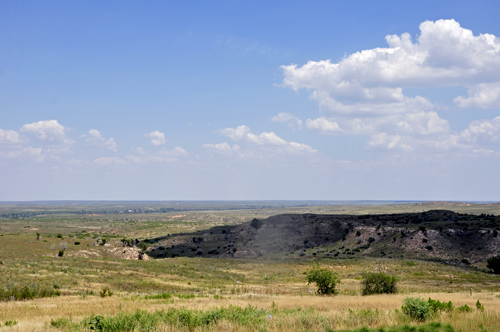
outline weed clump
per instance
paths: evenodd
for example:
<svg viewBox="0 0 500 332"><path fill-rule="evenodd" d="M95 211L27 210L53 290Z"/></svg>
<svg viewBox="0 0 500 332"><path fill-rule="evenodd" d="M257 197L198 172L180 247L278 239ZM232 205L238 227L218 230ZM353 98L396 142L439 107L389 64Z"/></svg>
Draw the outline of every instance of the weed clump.
<svg viewBox="0 0 500 332"><path fill-rule="evenodd" d="M382 273L363 273L362 276L363 280L362 283L362 295L385 294L390 294L397 293L397 278L381 272Z"/></svg>
<svg viewBox="0 0 500 332"><path fill-rule="evenodd" d="M468 312L472 312L472 308L470 307L466 304L462 306L457 308L458 311L462 313Z"/></svg>
<svg viewBox="0 0 500 332"><path fill-rule="evenodd" d="M110 297L114 294L113 293L109 288L110 287L105 287L107 288L102 288L104 289L100 292L100 296L103 297Z"/></svg>

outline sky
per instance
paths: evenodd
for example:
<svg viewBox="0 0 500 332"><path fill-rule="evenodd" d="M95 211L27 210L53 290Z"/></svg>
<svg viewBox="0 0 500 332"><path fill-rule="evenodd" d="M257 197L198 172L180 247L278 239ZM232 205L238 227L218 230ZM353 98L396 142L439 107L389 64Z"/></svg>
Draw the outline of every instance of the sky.
<svg viewBox="0 0 500 332"><path fill-rule="evenodd" d="M61 200L403 200L500 201L500 30L498 1L203 1L0 1L0 201Z"/></svg>

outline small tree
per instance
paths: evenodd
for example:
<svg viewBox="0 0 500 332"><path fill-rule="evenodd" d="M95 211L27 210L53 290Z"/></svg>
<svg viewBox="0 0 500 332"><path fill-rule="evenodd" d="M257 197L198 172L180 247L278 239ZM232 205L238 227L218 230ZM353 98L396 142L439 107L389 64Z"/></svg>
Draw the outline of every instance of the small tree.
<svg viewBox="0 0 500 332"><path fill-rule="evenodd" d="M37 232L36 235L36 239L39 240L40 240L41 234Z"/></svg>
<svg viewBox="0 0 500 332"><path fill-rule="evenodd" d="M314 265L310 270L306 272L306 277L308 284L315 283L318 288L317 293L321 295L326 295L335 294L336 292L335 288L337 283L341 283L337 275L337 274L325 268L320 268L319 263Z"/></svg>
<svg viewBox="0 0 500 332"><path fill-rule="evenodd" d="M251 222L250 226L256 229L258 229L262 227L263 223L261 220L254 218Z"/></svg>
<svg viewBox="0 0 500 332"><path fill-rule="evenodd" d="M386 274L387 273L363 273L362 276L363 277L362 284L362 295L383 294L390 294L397 293L397 288L396 284L397 282L397 278Z"/></svg>
<svg viewBox="0 0 500 332"><path fill-rule="evenodd" d="M500 255L495 256L491 257L487 260L487 267L492 270L494 274L500 274Z"/></svg>

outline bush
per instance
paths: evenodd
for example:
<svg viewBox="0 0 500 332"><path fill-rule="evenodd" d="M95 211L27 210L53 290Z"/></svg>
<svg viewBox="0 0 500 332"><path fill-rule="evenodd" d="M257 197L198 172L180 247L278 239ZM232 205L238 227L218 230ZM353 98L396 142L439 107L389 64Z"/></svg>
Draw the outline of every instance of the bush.
<svg viewBox="0 0 500 332"><path fill-rule="evenodd" d="M476 308L481 311L484 311L484 306L480 303L479 299L476 303Z"/></svg>
<svg viewBox="0 0 500 332"><path fill-rule="evenodd" d="M262 227L263 223L262 221L255 218L251 221L251 227L254 227L252 228L258 229Z"/></svg>
<svg viewBox="0 0 500 332"><path fill-rule="evenodd" d="M494 274L500 274L500 255L496 255L498 256L490 257L487 261L487 267L492 270Z"/></svg>
<svg viewBox="0 0 500 332"><path fill-rule="evenodd" d="M430 298L429 297L428 302L432 309L434 313L436 313L440 311L444 311L449 312L453 311L454 308L452 302L450 301L446 303L447 302L441 302L438 300L433 300Z"/></svg>
<svg viewBox="0 0 500 332"><path fill-rule="evenodd" d="M107 297L105 296L111 297L113 294L109 288L110 287L108 287L104 288L100 293L101 298L102 297Z"/></svg>
<svg viewBox="0 0 500 332"><path fill-rule="evenodd" d="M58 253L59 258L60 257L63 257L64 253L64 250L60 250Z"/></svg>
<svg viewBox="0 0 500 332"><path fill-rule="evenodd" d="M470 307L466 304L462 306L457 308L458 311L461 312L472 312L472 308Z"/></svg>
<svg viewBox="0 0 500 332"><path fill-rule="evenodd" d="M424 321L432 317L434 314L432 307L428 302L420 298L407 297L403 300L403 304L401 308L403 313L411 317L411 319L419 321Z"/></svg>
<svg viewBox="0 0 500 332"><path fill-rule="evenodd" d="M362 275L363 279L362 284L362 295L383 294L390 294L397 293L397 288L396 284L397 282L397 278L393 276L388 275L385 273L363 273Z"/></svg>
<svg viewBox="0 0 500 332"><path fill-rule="evenodd" d="M321 295L326 295L335 294L336 292L335 288L337 283L341 282L340 281L337 274L325 268L320 268L319 264L315 264L310 270L306 272L306 277L308 284L315 283L318 288L317 293Z"/></svg>

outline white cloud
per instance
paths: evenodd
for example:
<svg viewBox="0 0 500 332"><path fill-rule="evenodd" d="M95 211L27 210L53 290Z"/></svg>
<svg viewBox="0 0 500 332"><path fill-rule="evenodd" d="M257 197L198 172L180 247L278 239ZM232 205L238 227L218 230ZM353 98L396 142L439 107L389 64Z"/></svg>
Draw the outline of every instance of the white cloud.
<svg viewBox="0 0 500 332"><path fill-rule="evenodd" d="M236 144L235 143L232 147L226 142L222 142L224 143L214 144L204 144L203 147L204 148L211 151L224 154L229 155L233 153L237 153L240 152L240 146Z"/></svg>
<svg viewBox="0 0 500 332"><path fill-rule="evenodd" d="M404 118L396 125L407 133L412 133L420 135L431 135L447 133L449 132L449 126L448 121L440 118L437 113L433 111L427 112L421 111L423 112L405 114Z"/></svg>
<svg viewBox="0 0 500 332"><path fill-rule="evenodd" d="M299 128L297 129L302 129L303 123L301 119L290 113L288 113L282 112L272 118L271 121L274 122L280 122L287 123L290 128L294 129Z"/></svg>
<svg viewBox="0 0 500 332"><path fill-rule="evenodd" d="M3 145L7 145L22 144L27 142L27 140L26 139L21 137L20 134L15 131L11 130L4 130L0 129L0 144Z"/></svg>
<svg viewBox="0 0 500 332"><path fill-rule="evenodd" d="M319 131L323 133L336 133L341 132L341 131L337 122L335 121L331 121L323 117L318 118L313 120L309 119L306 120L306 127L309 129L315 130Z"/></svg>
<svg viewBox="0 0 500 332"><path fill-rule="evenodd" d="M435 22L427 21L420 25L420 34L414 43L408 33L386 36L389 48L378 48L357 52L346 57L337 63L333 63L329 60L323 61L310 61L301 67L294 65L282 66L284 75L283 86L297 90L305 88L312 91L311 98L316 99L325 110L339 114L347 114L358 111L367 112L379 111L380 106L405 103L408 98L403 95L402 87L453 86L460 85L470 88L473 100L485 107L500 107L499 89L480 85L485 83L500 82L500 41L496 36L489 34L474 36L470 30L462 28L455 20L439 20ZM489 97L475 98L479 90L488 90ZM466 102L462 99L457 99L459 106L472 106L472 101ZM386 108L381 108L386 111L391 111Z"/></svg>
<svg viewBox="0 0 500 332"><path fill-rule="evenodd" d="M413 148L409 144L407 138L397 135L389 135L385 133L381 133L374 135L368 143L369 147L378 147L390 150L398 150L411 151Z"/></svg>
<svg viewBox="0 0 500 332"><path fill-rule="evenodd" d="M408 33L385 36L388 47L364 50L347 56L335 63L329 60L310 61L300 67L294 64L281 67L284 75L282 86L296 91L303 89L309 90L311 99L316 101L327 116L306 120L306 128L324 133L361 134L372 135L368 147L384 147L388 149L409 151L425 147L439 150L450 149L471 149L478 140L497 141L499 137L498 120L473 122L469 128L461 133L451 134L448 121L439 117L436 106L422 96L409 97L404 95L403 88L419 88L461 86L468 88L469 97L458 96L453 99L459 107L500 108L500 39L490 34L474 35L471 30L462 28L456 20L439 20L434 22L427 21L420 24L420 34L414 42Z"/></svg>
<svg viewBox="0 0 500 332"><path fill-rule="evenodd" d="M106 139L102 137L101 133L97 130L96 129L92 129L85 135L82 136L85 137L85 143L90 146L102 148L106 148L115 152L117 151L117 144L113 138Z"/></svg>
<svg viewBox="0 0 500 332"><path fill-rule="evenodd" d="M135 148L134 151L139 155L129 155L125 157L129 160L135 163L165 162L178 162L181 157L186 157L190 154L181 147L177 146L169 150L167 149L163 149L153 154L148 153L141 147Z"/></svg>
<svg viewBox="0 0 500 332"><path fill-rule="evenodd" d="M460 135L463 140L467 142L476 142L477 140L492 141L500 141L500 116L490 120L480 120L474 121L470 124L468 128L461 132Z"/></svg>
<svg viewBox="0 0 500 332"><path fill-rule="evenodd" d="M235 141L244 141L259 145L285 145L288 143L273 132L264 132L258 135L253 134L247 126L243 125L235 128L228 128L217 131L221 134L230 138Z"/></svg>
<svg viewBox="0 0 500 332"><path fill-rule="evenodd" d="M500 83L496 83L488 84L479 84L468 89L469 97L465 99L462 95L454 99L455 103L459 106L464 108L469 107L484 108L496 108L500 107Z"/></svg>
<svg viewBox="0 0 500 332"><path fill-rule="evenodd" d="M161 132L157 131L153 131L153 132L144 135L151 138L151 144L155 146L158 146L166 143L167 141L165 138L165 134Z"/></svg>
<svg viewBox="0 0 500 332"><path fill-rule="evenodd" d="M94 162L95 164L103 166L116 165L120 165L125 164L128 162L127 161L118 157L100 157L102 158L95 159Z"/></svg>
<svg viewBox="0 0 500 332"><path fill-rule="evenodd" d="M188 155L188 153L182 148L178 146L175 146L172 150L162 149L159 153L159 155L169 157L176 157L174 158L183 157L187 157Z"/></svg>
<svg viewBox="0 0 500 332"><path fill-rule="evenodd" d="M68 128L60 124L59 124L57 120L44 120L46 121L41 121L23 125L20 132L34 133L36 138L43 141L48 141L54 144L71 144L75 142L66 136Z"/></svg>
<svg viewBox="0 0 500 332"><path fill-rule="evenodd" d="M237 142L242 142L254 147L260 147L263 149L267 149L267 154L278 153L314 153L318 151L307 145L294 142L288 142L274 133L275 132L263 132L259 135L253 134L248 126L242 125L235 128L226 128L218 131L218 133L228 137ZM215 149L215 145L207 144L203 147ZM230 144L225 145L224 144L218 148L220 149L225 148ZM255 153L249 154L244 152L243 155L250 155L255 156Z"/></svg>

